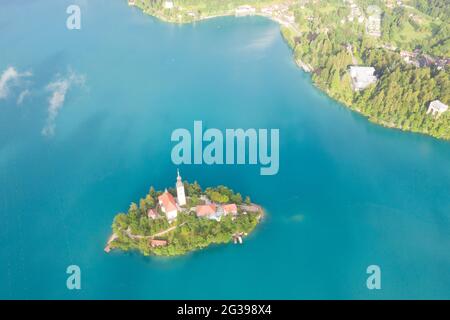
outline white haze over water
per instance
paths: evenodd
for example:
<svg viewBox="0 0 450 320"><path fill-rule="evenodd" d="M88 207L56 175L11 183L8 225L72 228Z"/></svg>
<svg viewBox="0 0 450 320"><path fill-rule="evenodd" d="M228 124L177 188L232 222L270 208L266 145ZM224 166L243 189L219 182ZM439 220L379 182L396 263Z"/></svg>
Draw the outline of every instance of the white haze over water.
<svg viewBox="0 0 450 320"><path fill-rule="evenodd" d="M0 99L4 99L8 97L10 90L11 86L18 85L20 79L24 77L28 77L32 76L32 73L30 72L19 73L14 67L8 67L2 74L0 77Z"/></svg>
<svg viewBox="0 0 450 320"><path fill-rule="evenodd" d="M47 113L48 113L45 125L41 132L45 136L52 136L55 132L55 122L59 112L63 106L66 98L66 94L73 85L83 86L85 82L85 77L76 73L70 70L66 76L57 75L55 81L49 83L45 88L46 90L51 92L51 96L48 100ZM0 77L0 100L8 98L10 94L11 87L15 86L19 86L22 78L33 76L31 72L19 72L13 67L11 66L4 70ZM30 89L24 88L17 97L16 104L20 106L31 93Z"/></svg>
<svg viewBox="0 0 450 320"><path fill-rule="evenodd" d="M85 82L85 77L76 73L70 70L67 77L61 78L61 77L57 80L48 84L46 88L47 90L52 92L51 96L50 96L47 110L48 114L45 127L43 128L41 133L45 136L50 136L54 135L55 131L55 122L59 112L63 106L65 101L66 95L72 85L77 85L82 86Z"/></svg>
<svg viewBox="0 0 450 320"><path fill-rule="evenodd" d="M245 45L244 50L252 50L250 51L258 50L262 51L265 50L273 44L276 40L279 35L279 30L276 28L274 28L269 30L260 36L260 37L250 40L248 44Z"/></svg>
<svg viewBox="0 0 450 320"><path fill-rule="evenodd" d="M17 100L17 105L21 105L26 97L30 95L30 90L26 89L25 90L21 92Z"/></svg>

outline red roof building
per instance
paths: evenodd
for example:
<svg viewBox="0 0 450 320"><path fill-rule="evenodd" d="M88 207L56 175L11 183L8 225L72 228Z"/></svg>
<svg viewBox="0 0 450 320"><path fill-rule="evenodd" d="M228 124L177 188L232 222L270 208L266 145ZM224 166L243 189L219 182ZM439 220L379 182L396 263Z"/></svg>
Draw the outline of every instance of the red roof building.
<svg viewBox="0 0 450 320"><path fill-rule="evenodd" d="M176 218L177 214L177 209L176 202L173 196L166 190L163 194L158 197L159 205L160 205L162 210L166 215L169 220L172 220Z"/></svg>
<svg viewBox="0 0 450 320"><path fill-rule="evenodd" d="M211 204L207 205L198 205L196 208L196 213L197 217L207 217L215 214L216 212L216 205L214 204Z"/></svg>
<svg viewBox="0 0 450 320"><path fill-rule="evenodd" d="M167 240L161 240L153 239L150 241L150 245L153 247L157 247L166 246L168 244Z"/></svg>
<svg viewBox="0 0 450 320"><path fill-rule="evenodd" d="M222 207L224 214L225 215L230 214L235 215L239 212L238 211L236 204L226 204L222 206Z"/></svg>

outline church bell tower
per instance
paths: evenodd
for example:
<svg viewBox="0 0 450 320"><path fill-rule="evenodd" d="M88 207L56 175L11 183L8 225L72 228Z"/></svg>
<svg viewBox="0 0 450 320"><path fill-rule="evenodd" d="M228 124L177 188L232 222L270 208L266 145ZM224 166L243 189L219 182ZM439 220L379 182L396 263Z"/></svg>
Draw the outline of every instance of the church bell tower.
<svg viewBox="0 0 450 320"><path fill-rule="evenodd" d="M184 186L182 179L179 173L179 171L177 168L177 180L176 185L177 195L177 199L178 205L182 206L186 204L186 200Z"/></svg>

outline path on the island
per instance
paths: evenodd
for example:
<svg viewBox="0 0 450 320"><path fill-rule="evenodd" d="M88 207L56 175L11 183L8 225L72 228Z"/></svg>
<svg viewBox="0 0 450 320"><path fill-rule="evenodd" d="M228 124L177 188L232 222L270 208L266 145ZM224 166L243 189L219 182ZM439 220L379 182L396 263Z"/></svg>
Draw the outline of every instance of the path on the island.
<svg viewBox="0 0 450 320"><path fill-rule="evenodd" d="M188 222L183 222L183 223L171 227L167 229L152 235L148 236L136 235L132 234L130 229L127 229L126 232L127 236L128 236L133 239L151 239L165 234L176 229L178 227L180 227L187 223Z"/></svg>
<svg viewBox="0 0 450 320"><path fill-rule="evenodd" d="M151 237L157 237L165 234L177 228L178 227L180 227L187 223L188 222L184 222L179 225L174 226L167 229L158 233L155 234Z"/></svg>

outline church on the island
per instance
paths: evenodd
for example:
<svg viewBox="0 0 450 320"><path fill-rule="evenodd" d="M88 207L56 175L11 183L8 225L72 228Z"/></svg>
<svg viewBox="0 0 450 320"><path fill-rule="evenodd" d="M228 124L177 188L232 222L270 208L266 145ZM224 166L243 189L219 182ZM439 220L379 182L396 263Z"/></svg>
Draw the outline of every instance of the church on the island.
<svg viewBox="0 0 450 320"><path fill-rule="evenodd" d="M179 170L177 170L177 176L176 189L177 195L176 200L166 189L164 193L158 197L158 201L162 211L166 216L169 221L170 222L176 219L177 215L180 210L180 206L186 205L186 200L184 186L182 179L180 175Z"/></svg>
<svg viewBox="0 0 450 320"><path fill-rule="evenodd" d="M177 171L177 180L175 185L176 189L176 198L166 189L158 198L158 203L161 210L165 215L169 222L173 222L177 217L178 213L185 210L182 207L186 205L186 200L185 189L178 169ZM204 204L198 205L195 208L195 213L198 218L205 218L220 221L223 216L232 215L234 218L238 213L238 209L237 205L233 203L229 204L220 204L212 203L210 200L206 199ZM158 215L155 209L149 209L147 214L150 219L156 219ZM250 206L246 207L250 209ZM260 210L258 209L254 211Z"/></svg>

